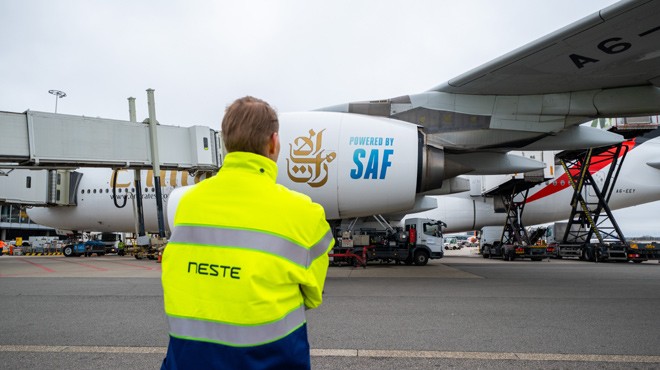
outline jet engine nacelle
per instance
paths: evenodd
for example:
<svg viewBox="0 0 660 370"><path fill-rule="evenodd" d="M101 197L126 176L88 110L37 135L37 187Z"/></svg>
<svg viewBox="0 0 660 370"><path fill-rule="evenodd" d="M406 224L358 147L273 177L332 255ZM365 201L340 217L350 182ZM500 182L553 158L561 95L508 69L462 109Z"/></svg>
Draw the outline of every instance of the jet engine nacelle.
<svg viewBox="0 0 660 370"><path fill-rule="evenodd" d="M309 196L324 207L328 219L356 217L407 210L413 208L416 193L441 188L444 170L444 156L442 150L426 145L424 136L416 125L387 118L352 114L328 112L300 112L279 114L281 150L278 161L278 183ZM172 217L184 188L173 190L168 202L168 215L172 226Z"/></svg>

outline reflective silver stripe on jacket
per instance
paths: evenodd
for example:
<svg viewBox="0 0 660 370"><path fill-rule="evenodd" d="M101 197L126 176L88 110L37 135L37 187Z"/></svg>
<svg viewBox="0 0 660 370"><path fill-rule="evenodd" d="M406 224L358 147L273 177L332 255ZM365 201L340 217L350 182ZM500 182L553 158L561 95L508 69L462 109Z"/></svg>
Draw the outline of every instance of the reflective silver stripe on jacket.
<svg viewBox="0 0 660 370"><path fill-rule="evenodd" d="M271 234L247 230L197 226L182 226L174 227L170 242L198 244L216 246L229 246L261 251L277 255L287 259L292 262L307 268L317 258L325 253L332 239L332 235L330 231L325 234L322 239L309 249L307 249L287 239Z"/></svg>
<svg viewBox="0 0 660 370"><path fill-rule="evenodd" d="M229 324L173 317L169 317L170 333L175 337L181 337L194 340L206 340L234 346L245 346L265 344L280 339L284 337L305 323L305 316L304 305L290 312L283 318L275 322L261 325L245 326L240 326Z"/></svg>

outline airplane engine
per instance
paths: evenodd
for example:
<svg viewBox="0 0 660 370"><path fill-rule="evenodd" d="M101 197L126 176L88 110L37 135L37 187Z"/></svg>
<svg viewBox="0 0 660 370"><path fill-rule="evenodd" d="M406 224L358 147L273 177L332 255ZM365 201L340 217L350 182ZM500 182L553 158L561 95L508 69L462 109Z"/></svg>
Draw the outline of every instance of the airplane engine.
<svg viewBox="0 0 660 370"><path fill-rule="evenodd" d="M426 145L424 135L416 125L387 118L362 115L328 112L303 112L299 113L283 113L279 115L281 149L278 161L279 172L277 182L291 189L305 194L324 206L327 219L333 219L364 216L407 210L414 206L416 194L441 187L444 175L444 154L442 149ZM167 213L170 223L182 189L175 189L169 197Z"/></svg>

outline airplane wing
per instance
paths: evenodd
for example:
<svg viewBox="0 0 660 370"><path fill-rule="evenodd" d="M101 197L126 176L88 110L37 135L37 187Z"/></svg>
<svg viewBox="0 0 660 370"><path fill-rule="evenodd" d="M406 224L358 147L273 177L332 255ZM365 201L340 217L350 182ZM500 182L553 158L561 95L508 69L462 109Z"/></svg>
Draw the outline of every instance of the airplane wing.
<svg viewBox="0 0 660 370"><path fill-rule="evenodd" d="M622 137L592 128L577 125L599 117L620 117L659 114L660 110L660 0L624 0L600 11L423 93L378 100L349 103L321 109L322 110L384 116L423 126L429 143L457 155L468 152L503 152L511 150L571 150L610 145L623 141Z"/></svg>
<svg viewBox="0 0 660 370"><path fill-rule="evenodd" d="M644 1L624 1L615 4L468 72L432 89L433 91L463 94L524 95L545 94L622 87L651 85L660 86L660 0Z"/></svg>

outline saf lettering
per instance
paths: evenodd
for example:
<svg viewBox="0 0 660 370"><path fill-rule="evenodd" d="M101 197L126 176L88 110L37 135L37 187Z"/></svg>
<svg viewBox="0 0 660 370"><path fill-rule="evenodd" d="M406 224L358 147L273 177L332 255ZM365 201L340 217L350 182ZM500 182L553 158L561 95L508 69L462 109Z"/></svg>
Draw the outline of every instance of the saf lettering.
<svg viewBox="0 0 660 370"><path fill-rule="evenodd" d="M380 149L371 149L367 159L367 150L361 148L354 151L353 160L355 167L350 172L351 179L385 179L387 170L392 164L390 157L394 151L393 149L386 149L382 151L382 159L380 156Z"/></svg>

